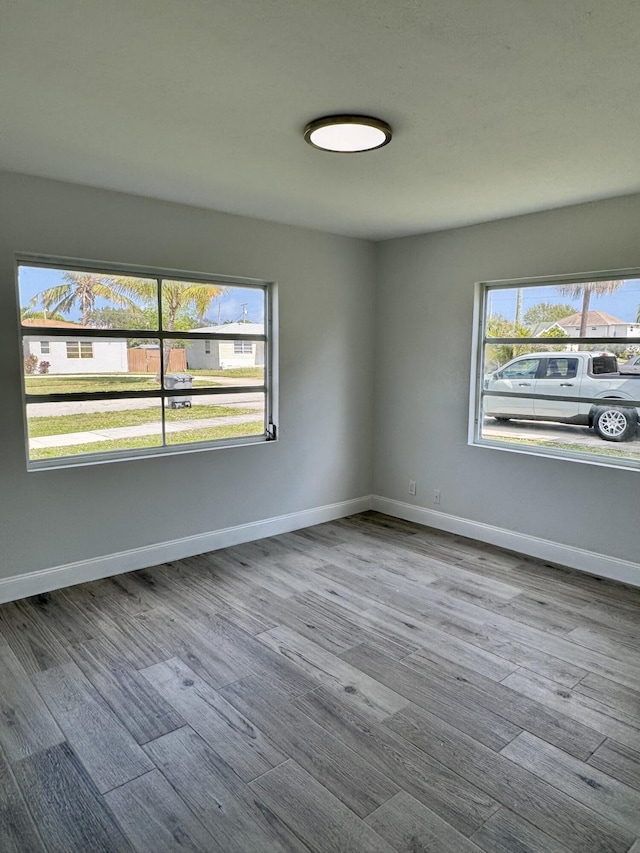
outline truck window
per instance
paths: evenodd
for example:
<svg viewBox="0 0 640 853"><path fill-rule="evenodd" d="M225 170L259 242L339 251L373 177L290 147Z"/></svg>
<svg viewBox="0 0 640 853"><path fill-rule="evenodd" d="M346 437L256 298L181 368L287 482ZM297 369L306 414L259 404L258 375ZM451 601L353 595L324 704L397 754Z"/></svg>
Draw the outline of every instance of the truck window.
<svg viewBox="0 0 640 853"><path fill-rule="evenodd" d="M591 371L592 375L598 375L608 373L617 373L618 369L617 360L615 356L602 355L604 356L596 356L592 358L591 367Z"/></svg>
<svg viewBox="0 0 640 853"><path fill-rule="evenodd" d="M549 378L566 379L575 378L577 375L578 360L574 358L559 357L557 358L548 358L547 363L546 370L544 374L544 378Z"/></svg>
<svg viewBox="0 0 640 853"><path fill-rule="evenodd" d="M535 378L539 367L540 359L523 359L508 366L501 372L501 377L505 379L520 378Z"/></svg>

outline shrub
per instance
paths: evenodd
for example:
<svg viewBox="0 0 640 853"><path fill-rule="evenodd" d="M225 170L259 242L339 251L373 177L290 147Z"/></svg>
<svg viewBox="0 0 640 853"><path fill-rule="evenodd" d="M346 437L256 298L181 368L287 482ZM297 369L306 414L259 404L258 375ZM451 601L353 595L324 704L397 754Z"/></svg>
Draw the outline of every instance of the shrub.
<svg viewBox="0 0 640 853"><path fill-rule="evenodd" d="M24 358L24 366L25 374L31 375L37 372L39 360L37 356L32 354Z"/></svg>
<svg viewBox="0 0 640 853"><path fill-rule="evenodd" d="M50 366L50 362L46 361L40 361L39 368L39 373L42 374L48 374L49 372Z"/></svg>

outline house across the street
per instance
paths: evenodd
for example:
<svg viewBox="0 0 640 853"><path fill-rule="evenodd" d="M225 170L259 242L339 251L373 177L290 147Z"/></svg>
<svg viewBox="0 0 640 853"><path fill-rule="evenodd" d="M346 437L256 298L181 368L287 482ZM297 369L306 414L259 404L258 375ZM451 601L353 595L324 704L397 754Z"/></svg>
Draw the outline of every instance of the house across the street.
<svg viewBox="0 0 640 853"><path fill-rule="evenodd" d="M216 370L243 367L265 366L264 342L243 340L233 336L244 335L264 335L264 325L260 323L237 322L194 329L190 331L199 332L208 332L229 335L229 340L211 339L195 340L189 341L186 347L187 353L187 369L201 369L206 368Z"/></svg>
<svg viewBox="0 0 640 853"><path fill-rule="evenodd" d="M40 362L49 362L48 372L52 374L101 373L128 373L128 364L126 340L120 339L74 337L73 329L86 329L84 325L58 320L45 320L48 327L69 329L69 335L64 337L56 336L46 337L44 333L23 338L24 357L35 356ZM22 326L42 326L44 321L23 319Z"/></svg>
<svg viewBox="0 0 640 853"><path fill-rule="evenodd" d="M640 336L640 324L621 320L603 311L588 311L586 335L590 337L610 337L623 338ZM560 326L570 338L580 336L581 320L582 315L579 311L566 317L557 320L555 325Z"/></svg>

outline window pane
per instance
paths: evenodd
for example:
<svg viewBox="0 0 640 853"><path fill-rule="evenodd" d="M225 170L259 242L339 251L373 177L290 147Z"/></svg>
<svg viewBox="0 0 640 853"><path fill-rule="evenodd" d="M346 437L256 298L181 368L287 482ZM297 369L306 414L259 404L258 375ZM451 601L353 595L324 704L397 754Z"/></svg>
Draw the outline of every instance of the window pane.
<svg viewBox="0 0 640 853"><path fill-rule="evenodd" d="M239 324L264 325L265 311L265 290L260 287L244 287L234 285L163 279L161 285L163 330L168 331L198 331L210 328L218 332L225 332L225 326L233 327Z"/></svg>
<svg viewBox="0 0 640 853"><path fill-rule="evenodd" d="M91 328L139 330L154 330L158 329L157 284L155 279L118 275L88 271L69 270L20 265L18 277L22 324L26 326L44 326L54 328Z"/></svg>
<svg viewBox="0 0 640 853"><path fill-rule="evenodd" d="M36 336L23 337L23 354L26 393L31 394L83 393L152 390L159 388L159 343L151 341L140 347L129 347L126 339L96 338L91 341L83 340L67 341L61 338L50 339L47 356L42 359L41 344Z"/></svg>
<svg viewBox="0 0 640 853"><path fill-rule="evenodd" d="M523 338L523 343L506 344L486 343L482 348L482 363L479 371L477 433L481 440L572 458L585 457L602 462L621 461L635 467L640 465L640 431L637 427L640 410L640 382L626 365L631 365L640 352L640 315L640 278L618 278L613 272L608 280L542 284L523 282L521 287L486 286L484 297L484 338ZM600 338L596 344L574 342L578 338Z"/></svg>
<svg viewBox="0 0 640 853"><path fill-rule="evenodd" d="M242 394L206 395L190 396L182 392L167 398L165 411L166 427L166 442L171 445L259 435L265 433L265 397L263 392Z"/></svg>
<svg viewBox="0 0 640 853"><path fill-rule="evenodd" d="M29 439L29 460L54 459L91 453L99 453L162 446L161 402L157 399L128 399L27 404L27 420Z"/></svg>
<svg viewBox="0 0 640 853"><path fill-rule="evenodd" d="M266 345L264 341L224 340L213 339L185 340L174 340L165 342L169 349L165 356L166 372L171 383L170 374L190 374L193 387L202 387L260 385L264 383Z"/></svg>

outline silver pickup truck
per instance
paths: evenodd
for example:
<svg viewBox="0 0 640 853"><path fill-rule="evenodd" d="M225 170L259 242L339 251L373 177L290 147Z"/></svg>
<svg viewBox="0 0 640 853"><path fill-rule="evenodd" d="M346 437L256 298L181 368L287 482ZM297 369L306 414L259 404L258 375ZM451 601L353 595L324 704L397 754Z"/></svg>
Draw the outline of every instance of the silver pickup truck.
<svg viewBox="0 0 640 853"><path fill-rule="evenodd" d="M549 421L590 426L604 440L619 442L633 438L638 428L640 400L640 376L620 375L616 357L607 353L586 351L571 352L542 352L519 356L484 378L483 413L502 422L514 419Z"/></svg>

